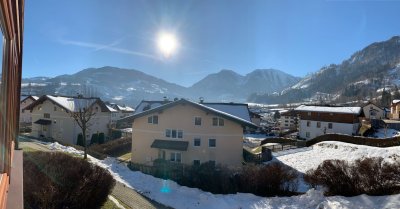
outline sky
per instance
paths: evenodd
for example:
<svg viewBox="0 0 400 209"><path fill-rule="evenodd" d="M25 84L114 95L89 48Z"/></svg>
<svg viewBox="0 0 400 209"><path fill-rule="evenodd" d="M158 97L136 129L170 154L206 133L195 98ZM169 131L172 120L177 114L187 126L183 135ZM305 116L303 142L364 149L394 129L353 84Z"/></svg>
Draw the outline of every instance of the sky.
<svg viewBox="0 0 400 209"><path fill-rule="evenodd" d="M277 69L296 76L304 76L330 64L339 64L357 51L374 42L383 41L400 34L400 0L221 0L70 0L66 1L44 0L25 0L24 46L23 59L23 78L41 76L53 77L58 75L75 73L86 68L109 66L139 70L145 73L185 86L190 86L211 73L216 73L223 69L229 69L244 75L256 69ZM157 45L157 39L162 31L174 34L178 43L177 49L168 57L163 55Z"/></svg>

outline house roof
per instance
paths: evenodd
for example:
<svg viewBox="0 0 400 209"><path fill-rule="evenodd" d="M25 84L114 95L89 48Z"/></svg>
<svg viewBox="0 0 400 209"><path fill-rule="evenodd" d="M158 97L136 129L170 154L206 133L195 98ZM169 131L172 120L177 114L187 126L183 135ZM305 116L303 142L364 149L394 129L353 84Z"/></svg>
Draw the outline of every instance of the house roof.
<svg viewBox="0 0 400 209"><path fill-rule="evenodd" d="M382 110L385 110L374 103L373 102L369 102L364 105L362 106L365 107L369 105L372 105Z"/></svg>
<svg viewBox="0 0 400 209"><path fill-rule="evenodd" d="M399 103L400 101L400 100L393 100L392 103L395 104Z"/></svg>
<svg viewBox="0 0 400 209"><path fill-rule="evenodd" d="M82 97L69 97L59 96L43 95L37 100L31 104L24 109L31 110L36 106L43 103L44 101L49 100L52 102L65 109L72 112L75 112L79 110L79 108L92 106L93 105L97 103L101 107L101 111L104 112L110 112L110 111L104 103L104 102L99 99L100 98L92 97L88 98Z"/></svg>
<svg viewBox="0 0 400 209"><path fill-rule="evenodd" d="M204 111L213 113L224 118L240 123L242 125L254 128L258 127L251 122L248 109L246 104L224 103L199 103L193 102L185 99L181 99L176 101L172 101L162 104L159 103L162 101L151 102L147 101L143 101L139 104L136 113L133 115L120 120L133 120L140 117L157 112L161 110L169 108L181 103L189 104Z"/></svg>
<svg viewBox="0 0 400 209"><path fill-rule="evenodd" d="M21 102L20 100L21 103L25 101L30 98L31 99L34 101L38 100L40 98L37 96L27 95L29 96L21 96Z"/></svg>
<svg viewBox="0 0 400 209"><path fill-rule="evenodd" d="M106 106L110 112L119 112L110 106L108 105L107 105Z"/></svg>
<svg viewBox="0 0 400 209"><path fill-rule="evenodd" d="M341 107L323 106L310 106L302 105L296 108L295 107L295 111L308 112L321 112L336 113L355 114L361 114L362 107Z"/></svg>
<svg viewBox="0 0 400 209"><path fill-rule="evenodd" d="M151 145L151 149L152 148L166 149L171 150L186 151L188 147L188 141L179 141L167 140L163 140L155 139Z"/></svg>

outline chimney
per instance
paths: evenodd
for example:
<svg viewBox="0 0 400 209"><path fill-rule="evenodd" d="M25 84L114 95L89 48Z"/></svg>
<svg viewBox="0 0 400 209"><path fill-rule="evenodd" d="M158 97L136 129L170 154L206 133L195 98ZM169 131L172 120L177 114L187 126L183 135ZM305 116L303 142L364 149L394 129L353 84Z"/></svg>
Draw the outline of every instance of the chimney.
<svg viewBox="0 0 400 209"><path fill-rule="evenodd" d="M168 103L169 101L168 97L164 96L163 99L164 103Z"/></svg>
<svg viewBox="0 0 400 209"><path fill-rule="evenodd" d="M202 97L199 98L200 103L203 103L204 102L204 98Z"/></svg>

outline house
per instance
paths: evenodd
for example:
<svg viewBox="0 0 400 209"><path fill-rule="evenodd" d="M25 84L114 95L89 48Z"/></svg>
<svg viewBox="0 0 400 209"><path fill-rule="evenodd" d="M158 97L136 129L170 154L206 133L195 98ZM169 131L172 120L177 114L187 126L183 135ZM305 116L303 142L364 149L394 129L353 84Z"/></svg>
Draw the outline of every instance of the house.
<svg viewBox="0 0 400 209"><path fill-rule="evenodd" d="M375 104L371 102L369 102L363 106L363 112L365 116L366 119L385 119L386 117L386 113L384 109L379 107Z"/></svg>
<svg viewBox="0 0 400 209"><path fill-rule="evenodd" d="M19 120L20 126L23 125L31 125L32 121L31 111L25 111L25 108L37 100L40 97L34 96L28 95L30 96L23 97L23 98L20 102L20 113Z"/></svg>
<svg viewBox="0 0 400 209"><path fill-rule="evenodd" d="M119 119L129 116L134 114L135 111L136 110L128 106L124 105L119 105L114 103L110 103L110 104L107 105L109 106L115 110L117 111L117 116L115 117L119 117Z"/></svg>
<svg viewBox="0 0 400 209"><path fill-rule="evenodd" d="M88 141L93 133L104 133L107 137L109 130L109 124L111 121L111 115L112 111L105 104L105 103L98 98L93 97L85 98L80 96L76 97L53 96L49 95L42 96L36 101L24 109L32 111L32 122L33 120L31 136L40 137L52 138L58 141L71 144L76 144L78 135L82 132L75 120L71 117L70 112L76 112L84 108L92 108L94 114L89 122L90 126L87 131L86 138Z"/></svg>
<svg viewBox="0 0 400 209"><path fill-rule="evenodd" d="M398 120L400 119L399 114L400 116L400 100L393 100L391 105L390 116L389 118L393 120Z"/></svg>
<svg viewBox="0 0 400 209"><path fill-rule="evenodd" d="M298 119L296 111L295 112L292 108L291 110L289 110L280 114L279 125L281 130L296 130L297 128Z"/></svg>
<svg viewBox="0 0 400 209"><path fill-rule="evenodd" d="M360 117L363 116L362 109L361 107L344 107L322 106L310 106L302 105L294 109L299 115L299 137L308 140L324 134L331 133L345 134L352 135L356 135L358 131L360 124Z"/></svg>
<svg viewBox="0 0 400 209"><path fill-rule="evenodd" d="M246 127L257 128L257 126L251 122L247 106L231 103L210 103L206 104L198 103L183 99L163 103L143 101L137 106L135 115L122 119L132 121L132 162L142 164L152 165L155 159L163 159L175 162L189 165L202 163L210 161L219 164L223 164L229 166L240 166L242 162L243 142L243 132Z"/></svg>
<svg viewBox="0 0 400 209"><path fill-rule="evenodd" d="M0 209L24 209L23 188L23 151L19 149L18 138L18 123L19 117L20 95L22 68L23 41L24 35L23 31L24 25L24 0L16 1L1 1L0 6L0 25L2 37L0 44L1 49L0 58L3 62L0 62L0 129Z"/></svg>

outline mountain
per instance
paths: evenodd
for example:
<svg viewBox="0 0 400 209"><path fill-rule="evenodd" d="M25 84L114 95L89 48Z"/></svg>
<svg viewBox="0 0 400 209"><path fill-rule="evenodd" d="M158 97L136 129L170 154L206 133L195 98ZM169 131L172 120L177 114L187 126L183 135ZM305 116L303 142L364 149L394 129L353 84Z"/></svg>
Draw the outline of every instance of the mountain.
<svg viewBox="0 0 400 209"><path fill-rule="evenodd" d="M226 100L230 101L235 100L240 100L245 101L245 99L253 93L272 93L277 91L279 92L284 89L291 86L300 80L300 78L290 75L278 70L270 69L258 69L243 76L231 70L221 70L220 72L213 74L207 76L189 88L190 92L195 92L199 95L204 95L214 100Z"/></svg>
<svg viewBox="0 0 400 209"><path fill-rule="evenodd" d="M394 90L400 83L400 36L395 36L386 41L378 42L374 43L355 53L348 59L337 65L333 64L324 67L315 73L305 77L296 84L284 90L278 95L263 94L253 95L248 99L255 102L276 103L315 101L321 100L328 101L344 102L358 100L367 100L378 97L383 88L387 90Z"/></svg>
<svg viewBox="0 0 400 209"><path fill-rule="evenodd" d="M209 75L189 88L174 84L147 74L137 70L125 69L107 66L100 68L88 68L71 75L61 75L53 78L43 77L28 78L22 80L22 94L27 94L40 95L45 94L68 95L75 95L79 93L86 95L98 96L104 100L128 104L133 106L143 99L154 100L159 100L165 97L172 99L177 97L182 99L182 97L196 100L200 97L204 98L208 101L245 101L248 96L254 92L268 92L281 91L293 84L300 79L276 70L256 70L244 76L238 74L230 70L223 70L218 73Z"/></svg>

